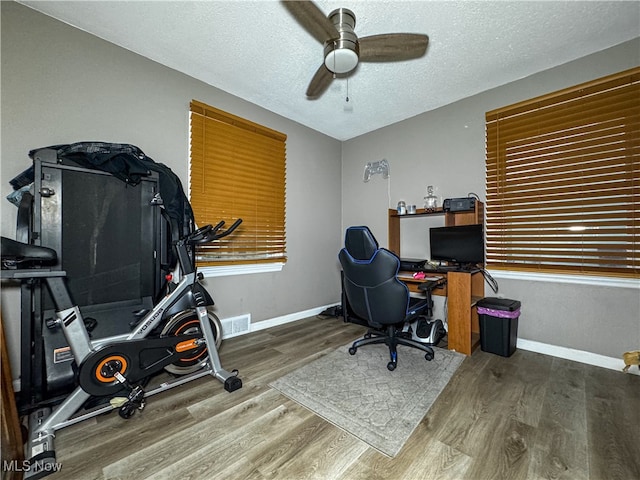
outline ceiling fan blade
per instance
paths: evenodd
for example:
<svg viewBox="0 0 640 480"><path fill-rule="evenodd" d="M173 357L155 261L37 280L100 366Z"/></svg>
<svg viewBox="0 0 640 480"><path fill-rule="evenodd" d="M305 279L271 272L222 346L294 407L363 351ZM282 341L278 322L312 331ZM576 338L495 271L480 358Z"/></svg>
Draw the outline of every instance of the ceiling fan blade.
<svg viewBox="0 0 640 480"><path fill-rule="evenodd" d="M321 96L326 90L331 83L333 79L333 73L327 69L323 63L316 72L313 77L307 89L306 93L307 97L312 98L317 98Z"/></svg>
<svg viewBox="0 0 640 480"><path fill-rule="evenodd" d="M321 43L331 39L335 39L339 37L339 33L334 25L320 9L311 1L292 1L289 0L281 2L304 28L315 38Z"/></svg>
<svg viewBox="0 0 640 480"><path fill-rule="evenodd" d="M359 60L365 62L382 62L399 61L419 58L425 54L429 39L427 35L421 34L397 33L395 34L383 34L364 37L359 39Z"/></svg>

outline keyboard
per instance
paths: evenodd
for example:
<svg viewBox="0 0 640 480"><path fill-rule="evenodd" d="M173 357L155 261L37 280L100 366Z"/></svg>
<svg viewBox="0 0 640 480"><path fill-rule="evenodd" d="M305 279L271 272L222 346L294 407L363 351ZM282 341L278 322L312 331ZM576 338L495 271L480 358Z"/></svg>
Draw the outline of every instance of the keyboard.
<svg viewBox="0 0 640 480"><path fill-rule="evenodd" d="M427 272L443 272L454 271L458 269L460 267L454 266L437 266L425 265L422 271Z"/></svg>

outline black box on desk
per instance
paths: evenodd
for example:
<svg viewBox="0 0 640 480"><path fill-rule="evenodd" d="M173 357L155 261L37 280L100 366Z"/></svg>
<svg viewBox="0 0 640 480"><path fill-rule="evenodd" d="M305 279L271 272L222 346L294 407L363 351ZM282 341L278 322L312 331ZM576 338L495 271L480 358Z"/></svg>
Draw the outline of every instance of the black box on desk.
<svg viewBox="0 0 640 480"><path fill-rule="evenodd" d="M507 357L511 356L516 351L517 333L521 302L514 300L501 298L487 297L477 302L477 309L479 317L481 348L484 351Z"/></svg>

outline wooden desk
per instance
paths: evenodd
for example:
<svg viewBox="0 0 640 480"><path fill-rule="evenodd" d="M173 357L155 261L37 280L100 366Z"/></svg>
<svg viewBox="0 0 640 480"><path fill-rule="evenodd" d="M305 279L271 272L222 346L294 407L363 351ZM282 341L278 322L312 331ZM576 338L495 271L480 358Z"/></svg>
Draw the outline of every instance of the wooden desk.
<svg viewBox="0 0 640 480"><path fill-rule="evenodd" d="M448 348L468 355L479 345L480 339L478 314L475 306L477 301L484 297L484 278L479 270L472 272L450 272L444 273L426 272L427 276L447 276L447 287L434 289L433 294L447 296L448 310ZM397 210L388 209L388 248L401 258L400 246L401 220L445 215L445 226L467 225L484 223L484 204L478 200L473 211L446 212L440 207L433 210L418 209L415 214L398 215ZM409 286L410 291L422 293L416 288L421 281L413 279L410 272L405 272L401 279Z"/></svg>
<svg viewBox="0 0 640 480"><path fill-rule="evenodd" d="M397 210L391 209L388 210L388 248L400 257L400 246L401 220L436 216L444 216L445 226L467 225L484 223L484 203L477 201L474 211L454 212L446 212L440 207L432 210L418 209L415 214L398 215Z"/></svg>
<svg viewBox="0 0 640 480"><path fill-rule="evenodd" d="M477 301L484 297L484 279L480 270L471 272L427 273L427 277L446 276L448 282L445 286L434 289L432 295L447 296L448 312L448 349L462 353L469 356L480 343L479 321L476 306ZM410 292L422 293L417 286L425 280L414 279L411 272L400 272L398 278L408 285Z"/></svg>

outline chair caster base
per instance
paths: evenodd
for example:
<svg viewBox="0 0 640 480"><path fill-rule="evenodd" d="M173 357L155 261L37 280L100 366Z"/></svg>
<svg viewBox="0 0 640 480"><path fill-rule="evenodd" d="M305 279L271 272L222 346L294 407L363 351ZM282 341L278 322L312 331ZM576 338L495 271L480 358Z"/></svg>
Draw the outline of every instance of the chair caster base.
<svg viewBox="0 0 640 480"><path fill-rule="evenodd" d="M353 347L350 347L348 351L350 355L355 355L357 350L357 349Z"/></svg>
<svg viewBox="0 0 640 480"><path fill-rule="evenodd" d="M429 352L425 354L425 360L429 361L433 360L434 356L434 354Z"/></svg>
<svg viewBox="0 0 640 480"><path fill-rule="evenodd" d="M396 369L397 363L395 362L389 362L387 365L387 369L390 371L394 371Z"/></svg>

